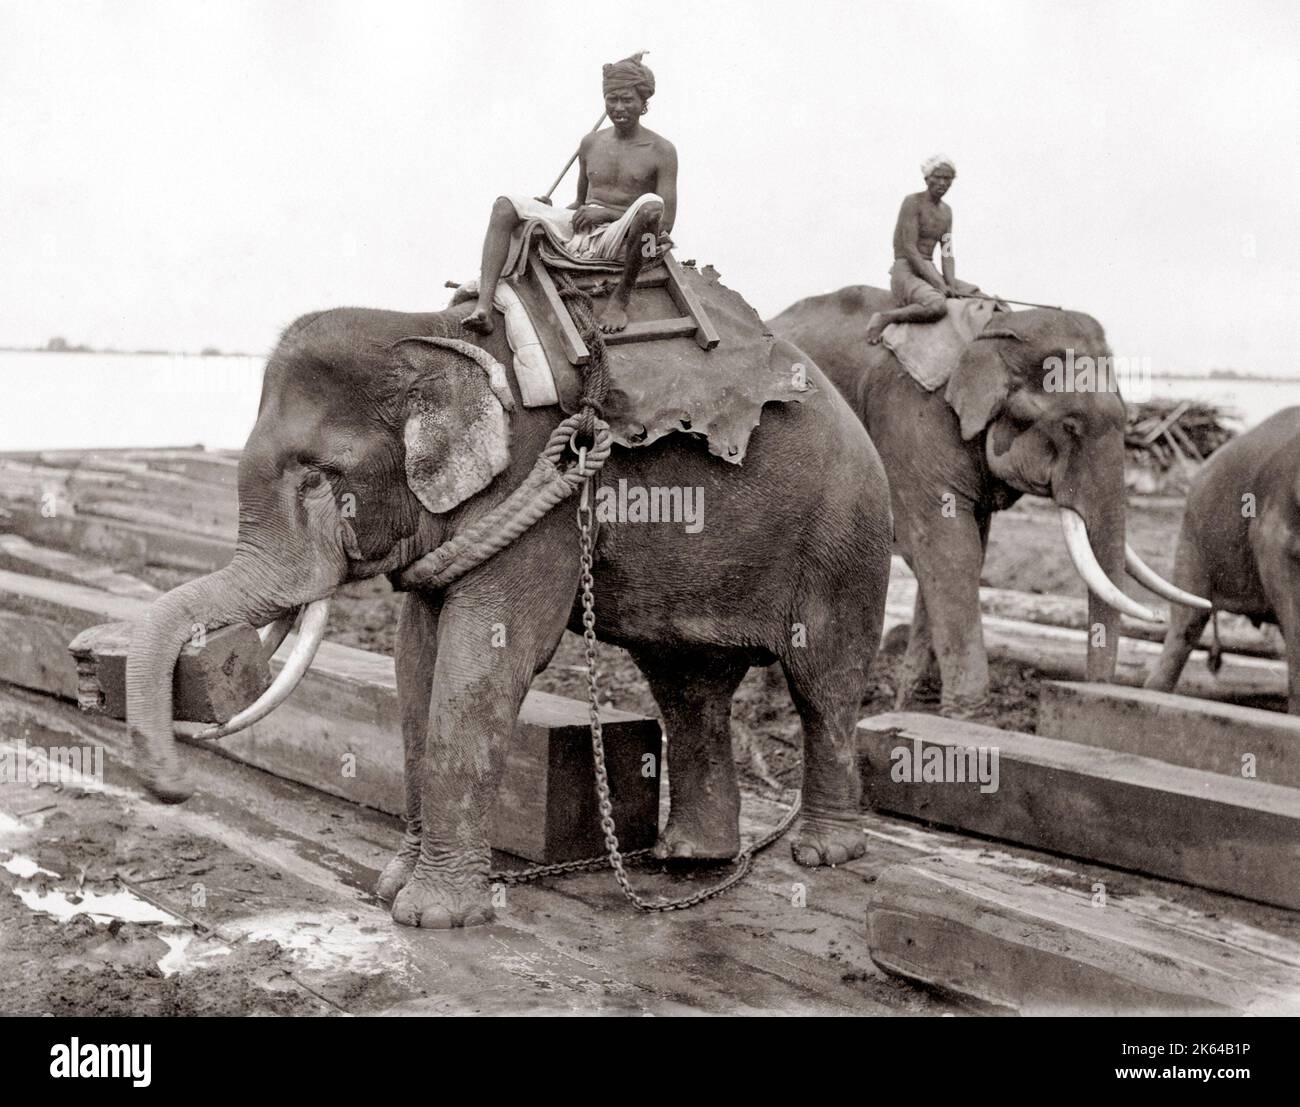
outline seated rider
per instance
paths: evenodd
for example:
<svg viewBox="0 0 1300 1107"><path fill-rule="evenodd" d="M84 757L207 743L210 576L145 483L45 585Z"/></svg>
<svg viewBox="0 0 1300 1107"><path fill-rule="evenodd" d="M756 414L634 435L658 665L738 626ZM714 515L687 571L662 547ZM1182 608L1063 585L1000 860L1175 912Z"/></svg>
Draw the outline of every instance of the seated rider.
<svg viewBox="0 0 1300 1107"><path fill-rule="evenodd" d="M468 329L484 335L492 331L493 294L510 252L512 233L527 221L539 220L574 258L624 259L623 277L598 318L601 331L616 332L626 328L628 299L646 259L658 257L660 236L667 237L675 222L677 161L675 147L663 137L641 126L640 120L655 89L654 75L636 56L603 66L603 90L606 113L614 126L587 134L580 143L577 199L568 209L556 210L547 199L499 196L494 205L483 249L477 306L462 324Z"/></svg>
<svg viewBox="0 0 1300 1107"><path fill-rule="evenodd" d="M890 271L890 289L900 306L895 310L874 313L868 322L867 342L878 343L886 326L896 322L926 322L942 320L946 315L946 299L978 292L978 287L955 278L955 259L952 247L952 210L942 199L956 177L955 165L950 158L938 153L922 163L922 170L927 189L904 198L898 217L893 242L895 259ZM941 245L941 273L932 260L935 245Z"/></svg>

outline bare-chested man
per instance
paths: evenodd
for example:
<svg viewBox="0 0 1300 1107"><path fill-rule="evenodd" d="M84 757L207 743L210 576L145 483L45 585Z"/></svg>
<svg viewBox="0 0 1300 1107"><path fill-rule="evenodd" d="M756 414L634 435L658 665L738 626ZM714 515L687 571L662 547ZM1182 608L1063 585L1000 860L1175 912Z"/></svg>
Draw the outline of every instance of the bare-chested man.
<svg viewBox="0 0 1300 1107"><path fill-rule="evenodd" d="M978 287L955 278L955 260L952 248L952 210L942 199L957 175L952 160L941 154L927 159L921 166L927 190L906 196L899 212L893 243L895 260L890 271L890 289L901 306L894 310L874 313L868 322L867 342L878 343L886 326L895 322L933 322L946 316L946 299L978 292ZM932 261L935 245L941 245L941 273Z"/></svg>
<svg viewBox="0 0 1300 1107"><path fill-rule="evenodd" d="M483 335L492 331L493 295L510 252L511 236L526 221L541 220L552 243L576 258L623 259L624 269L620 283L599 316L600 329L610 333L626 328L628 299L646 259L657 256L660 237L667 236L675 223L677 156L672 143L642 126L640 120L655 89L653 72L635 57L603 66L603 90L606 112L614 126L585 135L579 147L579 177L576 200L569 209L555 210L548 200L502 196L495 202L483 249L477 306L462 325Z"/></svg>

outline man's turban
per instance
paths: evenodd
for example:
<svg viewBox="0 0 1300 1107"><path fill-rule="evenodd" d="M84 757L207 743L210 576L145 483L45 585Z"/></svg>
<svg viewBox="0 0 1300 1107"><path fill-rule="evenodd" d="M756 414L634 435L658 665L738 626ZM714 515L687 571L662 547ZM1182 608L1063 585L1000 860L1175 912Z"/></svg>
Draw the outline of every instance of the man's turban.
<svg viewBox="0 0 1300 1107"><path fill-rule="evenodd" d="M634 89L644 102L655 93L655 79L652 71L640 62L641 55L637 54L617 62L603 65L602 93L607 95L612 91L627 89Z"/></svg>
<svg viewBox="0 0 1300 1107"><path fill-rule="evenodd" d="M936 154L924 160L921 166L923 176L928 178L934 171L942 166L946 166L955 176L956 172L955 164L952 159L942 154Z"/></svg>

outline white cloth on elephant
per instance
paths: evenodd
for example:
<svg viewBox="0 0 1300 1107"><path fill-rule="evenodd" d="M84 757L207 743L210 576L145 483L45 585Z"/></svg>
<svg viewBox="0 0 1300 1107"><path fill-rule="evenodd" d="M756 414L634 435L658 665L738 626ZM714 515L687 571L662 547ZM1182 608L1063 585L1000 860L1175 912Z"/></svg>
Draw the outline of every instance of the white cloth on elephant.
<svg viewBox="0 0 1300 1107"><path fill-rule="evenodd" d="M883 331L882 341L917 384L930 392L946 383L968 344L985 328L997 309L997 304L986 300L946 299L946 317L938 322L888 324Z"/></svg>
<svg viewBox="0 0 1300 1107"><path fill-rule="evenodd" d="M494 292L493 307L504 316L506 336L513 355L513 364L523 406L529 408L559 404L559 399L553 371L543 345L531 318L518 293L509 281L500 281ZM452 304L467 302L477 296L479 285L475 279L461 284Z"/></svg>
<svg viewBox="0 0 1300 1107"><path fill-rule="evenodd" d="M522 269L522 242L528 238L533 227L540 226L550 244L561 253L575 261L601 261L613 263L621 261L628 233L640 209L648 203L663 203L662 198L653 192L638 196L617 220L577 233L573 226L574 211L566 208L557 208L530 197L507 196L521 222L521 228L512 239L511 249L504 272L512 275Z"/></svg>

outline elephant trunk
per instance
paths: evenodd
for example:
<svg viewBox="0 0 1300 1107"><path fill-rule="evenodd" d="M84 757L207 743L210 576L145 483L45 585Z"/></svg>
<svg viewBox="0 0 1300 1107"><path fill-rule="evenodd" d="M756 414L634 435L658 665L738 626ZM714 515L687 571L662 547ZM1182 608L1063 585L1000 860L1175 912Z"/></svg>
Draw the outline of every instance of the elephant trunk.
<svg viewBox="0 0 1300 1107"><path fill-rule="evenodd" d="M189 639L236 623L267 623L284 609L251 587L257 576L236 560L225 568L177 587L157 600L133 632L126 668L127 726L135 748L135 761L150 793L167 803L180 803L193 793L181 771L173 734L172 674L181 649Z"/></svg>

